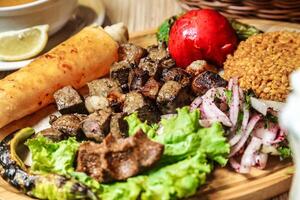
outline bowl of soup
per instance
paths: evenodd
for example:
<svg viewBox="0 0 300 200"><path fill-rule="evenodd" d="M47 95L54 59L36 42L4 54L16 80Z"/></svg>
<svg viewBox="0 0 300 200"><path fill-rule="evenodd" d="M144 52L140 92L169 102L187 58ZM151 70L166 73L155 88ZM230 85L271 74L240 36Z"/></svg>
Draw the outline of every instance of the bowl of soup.
<svg viewBox="0 0 300 200"><path fill-rule="evenodd" d="M38 25L45 24L49 24L49 33L50 35L56 32L63 27L70 18L74 12L78 4L78 0L0 0L0 32L22 29Z"/></svg>

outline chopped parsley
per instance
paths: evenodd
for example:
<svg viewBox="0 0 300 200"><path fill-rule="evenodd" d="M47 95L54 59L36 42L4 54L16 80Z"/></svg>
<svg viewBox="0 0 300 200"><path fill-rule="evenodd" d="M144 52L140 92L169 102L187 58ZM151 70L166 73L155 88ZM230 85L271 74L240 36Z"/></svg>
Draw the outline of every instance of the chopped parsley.
<svg viewBox="0 0 300 200"><path fill-rule="evenodd" d="M225 90L226 101L228 105L231 104L233 94L231 90Z"/></svg>
<svg viewBox="0 0 300 200"><path fill-rule="evenodd" d="M292 156L292 152L290 148L285 146L280 146L282 147L277 148L278 151L280 155L281 160L282 159L286 159L291 157Z"/></svg>

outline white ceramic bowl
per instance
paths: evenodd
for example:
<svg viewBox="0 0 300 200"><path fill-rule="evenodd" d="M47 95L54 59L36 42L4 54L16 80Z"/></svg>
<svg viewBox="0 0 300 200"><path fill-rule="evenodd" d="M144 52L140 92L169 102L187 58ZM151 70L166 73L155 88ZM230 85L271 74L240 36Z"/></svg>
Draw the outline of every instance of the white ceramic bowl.
<svg viewBox="0 0 300 200"><path fill-rule="evenodd" d="M78 0L38 0L31 3L23 4L15 6L7 7L0 7L0 32L4 32L6 31L23 29L29 27L37 25L45 24L49 24L50 28L49 29L49 33L50 35L56 32L63 27L68 20L69 20L77 6Z"/></svg>

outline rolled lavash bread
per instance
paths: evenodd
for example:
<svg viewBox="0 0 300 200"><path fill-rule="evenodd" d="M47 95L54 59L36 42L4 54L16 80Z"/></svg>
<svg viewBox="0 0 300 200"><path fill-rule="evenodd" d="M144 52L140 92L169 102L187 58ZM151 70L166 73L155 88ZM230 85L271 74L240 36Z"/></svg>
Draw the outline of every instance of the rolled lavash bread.
<svg viewBox="0 0 300 200"><path fill-rule="evenodd" d="M19 119L40 109L53 101L53 93L64 86L70 85L77 89L85 85L87 82L105 75L109 72L109 68L112 63L117 60L118 54L118 43L107 33L101 27L91 26L85 28L75 35L66 41L62 43L47 53L39 57L27 66L9 75L0 81L0 128L15 120Z"/></svg>

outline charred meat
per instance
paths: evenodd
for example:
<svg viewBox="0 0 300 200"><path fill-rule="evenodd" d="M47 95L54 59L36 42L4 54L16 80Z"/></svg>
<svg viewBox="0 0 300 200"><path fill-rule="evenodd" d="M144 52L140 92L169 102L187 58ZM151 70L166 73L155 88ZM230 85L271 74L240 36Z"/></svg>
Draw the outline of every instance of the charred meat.
<svg viewBox="0 0 300 200"><path fill-rule="evenodd" d="M219 75L215 73L208 71L206 71L202 73L195 77L192 83L192 88L193 92L197 95L204 95L210 88L217 87L226 87L227 85L227 81L225 80Z"/></svg>
<svg viewBox="0 0 300 200"><path fill-rule="evenodd" d="M59 90L54 93L54 97L58 110L61 114L81 113L87 113L84 103L83 99L82 98L77 91L70 86L67 86Z"/></svg>
<svg viewBox="0 0 300 200"><path fill-rule="evenodd" d="M164 71L164 73L162 75L162 81L166 82L169 81L175 81L180 83L183 87L187 87L189 86L191 82L191 78L190 74L189 74L184 70L180 68L172 68L172 69Z"/></svg>
<svg viewBox="0 0 300 200"><path fill-rule="evenodd" d="M160 89L161 85L160 83L153 78L151 77L145 84L142 88L140 92L146 97L151 98L149 99L155 100Z"/></svg>
<svg viewBox="0 0 300 200"><path fill-rule="evenodd" d="M187 65L186 71L194 77L206 71L210 71L216 73L219 71L213 66L209 64L204 60L197 60L193 62L188 66Z"/></svg>
<svg viewBox="0 0 300 200"><path fill-rule="evenodd" d="M47 138L55 142L61 141L62 140L66 138L66 135L62 132L56 129L52 128L48 128L46 129L45 129L39 132L37 135L42 135L42 136Z"/></svg>
<svg viewBox="0 0 300 200"><path fill-rule="evenodd" d="M112 115L110 123L110 133L115 137L128 137L128 123L126 122L124 118L127 115L124 113L116 113Z"/></svg>
<svg viewBox="0 0 300 200"><path fill-rule="evenodd" d="M94 80L88 83L87 84L89 91L89 95L92 96L100 96L107 97L108 94L112 91L121 91L121 89L116 81L113 80L108 78L104 78L100 79Z"/></svg>
<svg viewBox="0 0 300 200"><path fill-rule="evenodd" d="M115 112L122 112L123 102L124 104L125 98L125 94L122 93L117 91L113 91L109 93L107 98L109 103L110 108Z"/></svg>
<svg viewBox="0 0 300 200"><path fill-rule="evenodd" d="M82 120L83 119L79 116L74 114L66 114L68 115L63 115L58 117L55 121L52 122L51 127L51 128L63 133L66 136L76 137L80 137L81 135L81 129L80 124Z"/></svg>
<svg viewBox="0 0 300 200"><path fill-rule="evenodd" d="M128 62L138 64L141 58L145 56L146 56L147 52L144 48L138 46L131 43L124 43L120 45L118 51L119 57L119 61L127 60Z"/></svg>
<svg viewBox="0 0 300 200"><path fill-rule="evenodd" d="M137 112L138 116L142 121L146 121L151 124L151 123L155 123L159 121L160 117L160 113L159 111L153 103L144 98L142 94L137 92L131 92L126 94L123 110L124 113L130 114L134 112Z"/></svg>
<svg viewBox="0 0 300 200"><path fill-rule="evenodd" d="M165 60L170 58L170 55L166 48L163 44L159 44L161 45L154 45L150 46L147 48L148 54L148 56L151 60L156 61L160 61Z"/></svg>
<svg viewBox="0 0 300 200"><path fill-rule="evenodd" d="M145 84L149 78L149 72L140 68L136 68L132 70L129 77L129 82L130 90L140 90Z"/></svg>
<svg viewBox="0 0 300 200"><path fill-rule="evenodd" d="M190 102L190 96L186 87L184 87L179 83L175 81L168 81L163 85L158 94L157 99L157 103L161 112L164 114L176 113L176 108L181 107L182 107L189 104Z"/></svg>
<svg viewBox="0 0 300 200"><path fill-rule="evenodd" d="M100 110L89 115L86 119L82 121L81 127L86 137L95 141L100 142L104 139L109 132L110 123L111 115L112 114L110 109L103 109L105 110Z"/></svg>
<svg viewBox="0 0 300 200"><path fill-rule="evenodd" d="M106 97L102 96L89 96L85 98L85 104L86 108L90 114L91 113L92 113L98 110L104 109L109 107L109 101Z"/></svg>
<svg viewBox="0 0 300 200"><path fill-rule="evenodd" d="M123 91L123 92L127 92L129 88L128 87L129 76L131 69L135 68L134 67L134 64L131 64L127 61L119 61L121 62L117 62L112 65L110 71L110 78L118 82L118 83Z"/></svg>
<svg viewBox="0 0 300 200"><path fill-rule="evenodd" d="M142 131L138 131L134 136L123 139L124 138L115 138L111 133L106 137L100 145L92 142L86 142L81 144L79 148L77 160L77 171L84 172L100 182L110 182L114 180L125 180L130 177L134 176L156 164L163 152L164 146L158 143L151 141Z"/></svg>
<svg viewBox="0 0 300 200"><path fill-rule="evenodd" d="M147 71L149 74L149 76L153 77L158 80L162 72L162 68L160 67L158 62L152 60L148 57L144 57L146 58L141 59L140 64L139 62L138 68L142 69L143 71Z"/></svg>

